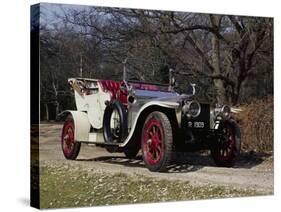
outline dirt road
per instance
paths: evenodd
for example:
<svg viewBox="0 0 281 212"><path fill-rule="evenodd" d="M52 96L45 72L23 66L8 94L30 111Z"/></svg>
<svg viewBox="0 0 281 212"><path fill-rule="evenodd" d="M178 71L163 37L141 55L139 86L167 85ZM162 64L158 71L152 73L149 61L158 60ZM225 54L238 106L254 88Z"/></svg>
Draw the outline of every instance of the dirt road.
<svg viewBox="0 0 281 212"><path fill-rule="evenodd" d="M139 154L136 159L126 159L122 153L108 153L105 149L97 147L93 145L82 144L80 153L76 161L69 161L65 159L61 150L60 139L61 129L62 125L56 124L40 124L40 163L52 166L69 166L78 167L89 172L122 173L135 176L143 175L151 177L162 178L170 180L184 180L196 185L213 184L241 188L248 188L269 193L273 193L273 186L274 182L273 175L273 157L267 155L247 154L245 153L240 156L234 168L222 168L216 167L209 155L190 153L178 154L174 154L174 159L167 173L160 173L150 172L144 165Z"/></svg>

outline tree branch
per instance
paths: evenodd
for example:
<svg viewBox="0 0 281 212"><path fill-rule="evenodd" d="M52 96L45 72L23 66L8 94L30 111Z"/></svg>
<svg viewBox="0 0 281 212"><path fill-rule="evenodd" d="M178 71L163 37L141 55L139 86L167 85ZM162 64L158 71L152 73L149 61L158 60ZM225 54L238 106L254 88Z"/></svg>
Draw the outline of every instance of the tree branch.
<svg viewBox="0 0 281 212"><path fill-rule="evenodd" d="M220 34L218 30L212 27L201 25L195 25L193 26L180 28L178 29L169 30L165 31L161 30L162 33L168 33L175 34L182 33L187 31L202 30L212 33L219 39L223 41L227 44L230 44L230 42L228 41Z"/></svg>

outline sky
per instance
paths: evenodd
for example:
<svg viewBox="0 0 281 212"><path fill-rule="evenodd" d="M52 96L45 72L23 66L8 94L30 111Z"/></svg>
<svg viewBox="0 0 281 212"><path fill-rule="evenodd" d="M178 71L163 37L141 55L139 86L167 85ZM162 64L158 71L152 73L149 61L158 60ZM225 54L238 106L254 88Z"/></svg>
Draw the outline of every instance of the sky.
<svg viewBox="0 0 281 212"><path fill-rule="evenodd" d="M65 12L72 9L79 10L87 9L90 6L80 5L62 4L41 3L40 3L41 7L41 15L40 20L42 24L46 24L50 26L55 23L59 23L59 21L56 16L56 15L63 16Z"/></svg>

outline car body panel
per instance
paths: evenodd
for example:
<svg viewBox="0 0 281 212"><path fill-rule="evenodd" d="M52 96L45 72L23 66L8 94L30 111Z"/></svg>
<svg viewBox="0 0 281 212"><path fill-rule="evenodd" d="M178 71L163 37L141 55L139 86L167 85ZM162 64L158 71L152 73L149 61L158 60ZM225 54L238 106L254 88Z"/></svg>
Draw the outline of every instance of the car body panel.
<svg viewBox="0 0 281 212"><path fill-rule="evenodd" d="M104 91L100 85L97 80L91 79L93 80L85 79L88 84L89 91L85 92L81 89L76 87L74 87L74 92L77 111L83 111L87 112L89 121L93 127L93 128L100 129L102 128L103 118L103 114L106 106L104 103L105 101L109 101L111 97L109 93ZM72 78L67 82L74 84L78 84L77 83L76 79Z"/></svg>
<svg viewBox="0 0 281 212"><path fill-rule="evenodd" d="M73 118L74 122L74 138L75 142L84 142L89 140L89 136L91 125L89 121L87 113L80 111L68 110L61 112L61 115L66 115L71 114Z"/></svg>

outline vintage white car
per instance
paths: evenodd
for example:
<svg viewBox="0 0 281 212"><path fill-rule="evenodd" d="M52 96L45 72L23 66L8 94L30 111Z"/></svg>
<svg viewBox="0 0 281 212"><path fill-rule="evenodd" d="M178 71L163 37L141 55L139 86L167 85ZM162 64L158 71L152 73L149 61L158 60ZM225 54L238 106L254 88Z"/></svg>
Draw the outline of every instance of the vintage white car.
<svg viewBox="0 0 281 212"><path fill-rule="evenodd" d="M229 167L233 165L235 157L239 154L241 142L240 128L236 121L231 117L232 108L227 105L217 105L211 108L210 104L196 101L195 96L195 84L188 85L192 91L188 94L180 94L174 91L174 87L175 81L171 70L170 73L170 84L167 85L126 80L126 78L120 81L80 78L72 78L67 81L74 93L77 110L70 110L64 111L61 115L66 118L62 131L61 140L62 150L66 159L75 160L79 153L81 143L89 143L104 147L110 152L124 152L126 157L133 158L137 155L141 148L142 157L147 168L152 171L165 171L171 162L172 152L195 151L205 149L210 149L213 158L217 165Z"/></svg>

